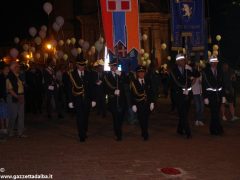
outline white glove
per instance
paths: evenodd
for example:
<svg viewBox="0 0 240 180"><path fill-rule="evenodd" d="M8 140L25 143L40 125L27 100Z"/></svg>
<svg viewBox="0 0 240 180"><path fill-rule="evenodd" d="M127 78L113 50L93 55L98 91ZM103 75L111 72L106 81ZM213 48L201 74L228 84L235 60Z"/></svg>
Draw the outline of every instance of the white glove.
<svg viewBox="0 0 240 180"><path fill-rule="evenodd" d="M72 109L74 108L73 103L71 101L68 105L69 108Z"/></svg>
<svg viewBox="0 0 240 180"><path fill-rule="evenodd" d="M187 70L192 71L192 67L187 64L185 66L186 71Z"/></svg>
<svg viewBox="0 0 240 180"><path fill-rule="evenodd" d="M115 95L119 96L120 94L120 90L118 89L116 89L114 93Z"/></svg>
<svg viewBox="0 0 240 180"><path fill-rule="evenodd" d="M101 85L102 83L101 79L100 81L99 79L96 83L97 85Z"/></svg>
<svg viewBox="0 0 240 180"><path fill-rule="evenodd" d="M205 98L204 100L204 104L207 105L209 104L209 102L208 98Z"/></svg>
<svg viewBox="0 0 240 180"><path fill-rule="evenodd" d="M115 73L120 76L121 76L121 71L117 70L116 69Z"/></svg>
<svg viewBox="0 0 240 180"><path fill-rule="evenodd" d="M222 103L225 104L226 102L226 97L222 97Z"/></svg>
<svg viewBox="0 0 240 180"><path fill-rule="evenodd" d="M153 111L154 107L154 103L150 103L150 111Z"/></svg>
<svg viewBox="0 0 240 180"><path fill-rule="evenodd" d="M132 111L136 113L137 112L137 108L136 105L133 105L132 107Z"/></svg>
<svg viewBox="0 0 240 180"><path fill-rule="evenodd" d="M96 106L96 102L94 101L92 101L91 104L92 108Z"/></svg>

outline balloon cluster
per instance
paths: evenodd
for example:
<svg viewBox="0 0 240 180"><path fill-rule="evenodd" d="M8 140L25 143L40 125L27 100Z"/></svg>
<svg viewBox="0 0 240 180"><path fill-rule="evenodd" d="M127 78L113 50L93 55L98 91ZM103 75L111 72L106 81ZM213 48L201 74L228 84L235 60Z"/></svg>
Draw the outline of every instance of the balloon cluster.
<svg viewBox="0 0 240 180"><path fill-rule="evenodd" d="M151 64L151 60L148 58L150 58L149 53L146 53L144 49L140 49L140 55L141 55L139 64L144 66L148 66L147 67Z"/></svg>
<svg viewBox="0 0 240 180"><path fill-rule="evenodd" d="M63 60L65 61L71 58L76 58L79 54L84 53L87 55L92 56L99 53L103 50L105 46L104 42L104 38L100 36L98 40L92 45L86 40L73 37L65 39L64 36L63 28L65 21L63 16L57 16L54 21L50 27L46 26L47 25L42 25L39 29L33 26L28 29L28 32L31 38L25 39L21 39L18 37L14 37L15 48L10 49L9 53L12 58L16 59L21 56L22 56L21 60L25 60L28 62L30 61L41 60L44 62L49 56L55 60ZM43 5L43 10L49 17L53 10L53 5L49 2L45 2ZM49 36L49 32L53 33ZM54 31L49 31L50 28Z"/></svg>

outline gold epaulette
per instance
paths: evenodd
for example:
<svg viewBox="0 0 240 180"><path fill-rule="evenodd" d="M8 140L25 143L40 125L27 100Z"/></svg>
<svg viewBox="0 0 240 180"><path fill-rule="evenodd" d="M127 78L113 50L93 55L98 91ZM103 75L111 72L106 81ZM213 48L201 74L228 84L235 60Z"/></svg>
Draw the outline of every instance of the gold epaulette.
<svg viewBox="0 0 240 180"><path fill-rule="evenodd" d="M105 74L104 79L105 83L106 81L107 86L113 90L117 88L118 87L113 86L109 81L106 76Z"/></svg>
<svg viewBox="0 0 240 180"><path fill-rule="evenodd" d="M77 96L82 95L84 95L84 89L82 84L82 86L78 86L74 79L72 75L72 72L68 72L70 79L73 85L72 90L73 95ZM79 90L79 92L77 92L73 89L75 88Z"/></svg>
<svg viewBox="0 0 240 180"><path fill-rule="evenodd" d="M145 100L146 100L147 95L146 94L145 89L143 93L140 93L138 92L136 87L133 81L131 81L130 84L130 88L137 97L136 100L139 102Z"/></svg>

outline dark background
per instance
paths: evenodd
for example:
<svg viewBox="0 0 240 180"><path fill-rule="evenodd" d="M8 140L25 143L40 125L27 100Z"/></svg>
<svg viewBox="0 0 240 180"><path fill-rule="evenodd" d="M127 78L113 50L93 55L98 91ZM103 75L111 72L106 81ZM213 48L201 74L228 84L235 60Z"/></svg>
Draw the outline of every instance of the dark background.
<svg viewBox="0 0 240 180"><path fill-rule="evenodd" d="M209 16L210 30L213 43L216 43L215 37L218 33L222 36L222 40L220 43L220 52L221 58L229 62L233 65L240 65L240 57L238 47L240 40L239 31L240 33L240 5L233 5L231 0L224 1L216 0L206 0L206 16ZM0 14L1 29L0 34L0 46L12 45L14 37L26 38L30 37L28 31L29 27L33 26L39 28L42 24L46 24L48 22L48 18L44 11L42 7L45 0L23 0L19 1L13 0L9 0L5 1L1 1ZM166 1L162 1L162 6L155 6L159 9L163 12L166 12L168 9L168 4ZM140 2L145 2L156 3L156 0L145 0ZM141 10L151 10L151 6L145 7L146 8L141 7ZM81 0L75 0L75 5L81 5ZM74 12L79 13L84 11L79 6L79 11L75 10ZM96 2L94 2L93 6L96 7ZM53 1L57 4L57 0Z"/></svg>

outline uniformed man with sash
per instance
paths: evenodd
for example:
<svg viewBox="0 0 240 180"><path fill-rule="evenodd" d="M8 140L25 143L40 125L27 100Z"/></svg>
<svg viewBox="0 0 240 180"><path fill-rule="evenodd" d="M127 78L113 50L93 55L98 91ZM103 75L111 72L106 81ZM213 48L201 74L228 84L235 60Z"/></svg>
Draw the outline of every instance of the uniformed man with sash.
<svg viewBox="0 0 240 180"><path fill-rule="evenodd" d="M148 121L150 113L154 108L154 95L152 87L151 81L145 77L146 69L146 68L142 66L138 66L136 70L137 78L134 80L130 82L130 86L132 101L132 108L133 112L137 113L137 117L139 121L139 123L141 127L142 136L145 141L148 140L149 136L148 129Z"/></svg>
<svg viewBox="0 0 240 180"><path fill-rule="evenodd" d="M108 105L108 110L111 112L113 120L113 127L117 142L122 140L122 125L125 111L127 107L125 107L126 103L126 97L124 92L124 88L125 78L124 74L118 70L118 63L116 59L113 59L109 64L111 71L110 71L104 75L104 85L105 93L107 94L108 98L108 102L107 107Z"/></svg>
<svg viewBox="0 0 240 180"><path fill-rule="evenodd" d="M78 135L81 143L85 141L87 137L88 125L88 120L89 116L90 108L96 106L96 102L92 97L92 87L90 75L89 71L87 71L85 67L87 63L87 62L83 57L81 53L77 58L76 63L76 67L73 71L69 72L70 83L69 83L68 87L68 91L70 100L69 104L69 108L75 108L77 123L78 131Z"/></svg>
<svg viewBox="0 0 240 180"><path fill-rule="evenodd" d="M214 56L211 56L209 62L210 62L210 66L206 67L206 68L203 73L203 89L204 103L210 107L211 116L211 120L209 129L211 134L214 135L222 135L224 131L223 130L220 120L220 108L222 103L226 103L225 93L223 83L223 73L219 66L218 65L218 58Z"/></svg>
<svg viewBox="0 0 240 180"><path fill-rule="evenodd" d="M176 107L178 112L179 120L177 129L177 133L181 135L185 135L187 139L191 137L191 132L188 120L188 113L190 105L191 91L191 83L193 79L192 72L192 70L190 66L186 64L186 60L184 55L180 54L179 53L176 57L176 64L173 68L170 74L170 84L173 91L173 96L175 104L176 102Z"/></svg>

